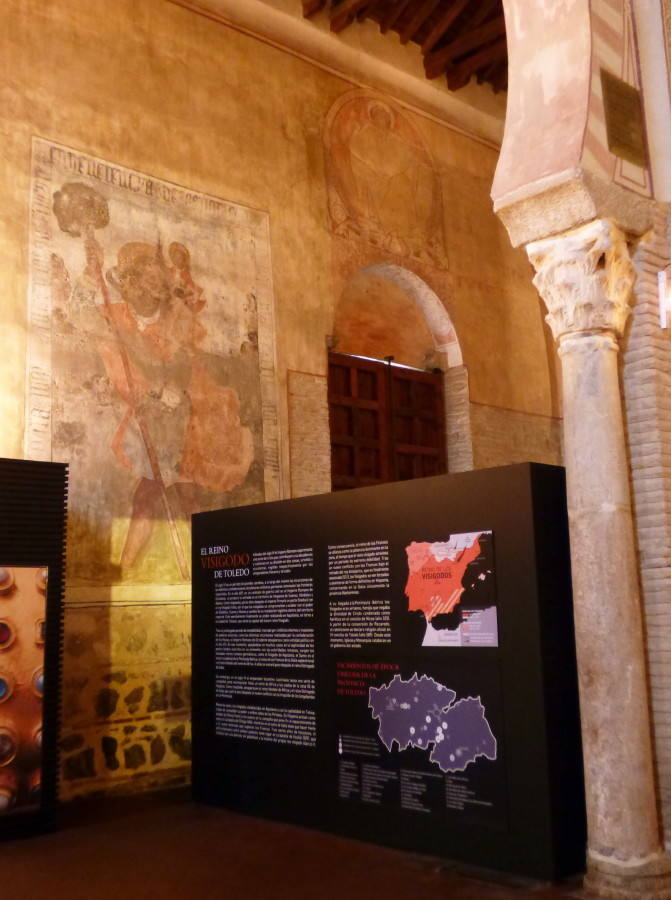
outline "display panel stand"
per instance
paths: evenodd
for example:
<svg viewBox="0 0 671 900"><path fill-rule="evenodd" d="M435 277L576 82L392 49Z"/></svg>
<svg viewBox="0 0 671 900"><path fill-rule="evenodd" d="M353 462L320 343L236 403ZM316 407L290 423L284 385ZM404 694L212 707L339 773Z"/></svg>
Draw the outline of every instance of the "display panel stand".
<svg viewBox="0 0 671 900"><path fill-rule="evenodd" d="M64 579L68 470L66 464L0 459L0 837L12 837L42 830L53 825L58 781L58 737L60 702L62 613Z"/></svg>
<svg viewBox="0 0 671 900"><path fill-rule="evenodd" d="M562 468L525 464L199 514L193 518L193 785L195 799L510 873L554 880L584 867L585 822L564 476Z"/></svg>

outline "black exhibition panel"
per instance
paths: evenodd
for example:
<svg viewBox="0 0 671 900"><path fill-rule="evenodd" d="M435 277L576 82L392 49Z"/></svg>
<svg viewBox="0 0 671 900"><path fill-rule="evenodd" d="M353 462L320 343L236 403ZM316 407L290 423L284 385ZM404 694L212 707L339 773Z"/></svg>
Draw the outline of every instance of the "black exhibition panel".
<svg viewBox="0 0 671 900"><path fill-rule="evenodd" d="M196 800L496 870L553 880L584 869L585 821L564 473L557 467L523 464L197 514L193 518L193 791Z"/></svg>
<svg viewBox="0 0 671 900"><path fill-rule="evenodd" d="M57 798L63 592L64 593L68 468L65 464L0 458L0 837L16 837L52 827Z"/></svg>

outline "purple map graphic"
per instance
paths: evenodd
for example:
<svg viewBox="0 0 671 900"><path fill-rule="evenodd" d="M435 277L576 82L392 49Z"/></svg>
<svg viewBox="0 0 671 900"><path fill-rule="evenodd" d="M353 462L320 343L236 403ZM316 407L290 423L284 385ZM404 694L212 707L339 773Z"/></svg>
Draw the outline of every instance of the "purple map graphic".
<svg viewBox="0 0 671 900"><path fill-rule="evenodd" d="M373 718L379 721L378 735L390 752L395 741L401 752L410 746L425 750L431 749L430 760L436 763L443 772L461 772L481 755L493 761L497 759L497 743L485 715L485 709L478 697L468 697L455 702L456 692L425 675L419 677L416 673L406 681L396 674L389 684L369 688L369 706Z"/></svg>

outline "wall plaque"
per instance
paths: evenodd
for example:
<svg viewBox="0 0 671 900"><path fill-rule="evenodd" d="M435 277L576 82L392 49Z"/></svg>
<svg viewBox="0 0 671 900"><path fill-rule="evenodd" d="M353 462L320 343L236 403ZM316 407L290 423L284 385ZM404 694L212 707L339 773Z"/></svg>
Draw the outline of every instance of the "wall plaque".
<svg viewBox="0 0 671 900"><path fill-rule="evenodd" d="M635 165L646 168L647 162L644 119L640 91L606 70L601 69L601 81L605 112L608 144L609 150L615 155Z"/></svg>

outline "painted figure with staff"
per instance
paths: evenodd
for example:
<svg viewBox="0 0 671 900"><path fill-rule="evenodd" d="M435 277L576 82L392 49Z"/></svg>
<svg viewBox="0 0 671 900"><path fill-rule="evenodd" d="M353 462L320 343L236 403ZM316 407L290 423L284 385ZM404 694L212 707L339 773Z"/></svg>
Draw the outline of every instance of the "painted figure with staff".
<svg viewBox="0 0 671 900"><path fill-rule="evenodd" d="M123 571L134 566L148 545L158 521L167 523L173 552L182 581L190 577L184 530L178 526L195 510L199 489L219 493L230 490L244 481L254 456L252 433L240 423L240 403L237 391L216 381L209 372L201 345L208 333L199 316L206 305L203 289L193 280L190 249L183 242L169 242L166 253L160 241L130 240L119 245L113 266L106 266L104 251L94 232L109 225L109 206L101 193L83 182L67 182L54 194L53 211L62 232L83 240L86 262L85 274L88 291L80 291L72 313L98 322L86 330L94 336L95 348L116 396L123 401L123 413L110 444L115 462L134 474L132 511L119 562Z"/></svg>

